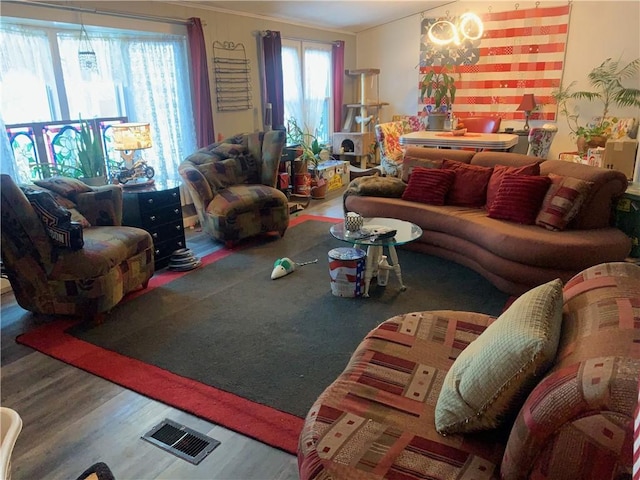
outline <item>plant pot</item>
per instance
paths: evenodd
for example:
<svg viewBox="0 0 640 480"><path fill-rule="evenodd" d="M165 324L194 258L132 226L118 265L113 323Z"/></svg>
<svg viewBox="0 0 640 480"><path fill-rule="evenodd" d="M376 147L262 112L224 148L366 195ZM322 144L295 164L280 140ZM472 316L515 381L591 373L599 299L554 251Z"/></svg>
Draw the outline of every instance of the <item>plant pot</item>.
<svg viewBox="0 0 640 480"><path fill-rule="evenodd" d="M606 143L608 138L605 136L592 136L589 142L586 143L589 148L604 147Z"/></svg>
<svg viewBox="0 0 640 480"><path fill-rule="evenodd" d="M104 174L103 176L91 177L81 177L80 180L87 185L92 186L102 186L107 184L107 178Z"/></svg>
<svg viewBox="0 0 640 480"><path fill-rule="evenodd" d="M579 155L583 155L586 153L587 147L587 143L585 137L579 136L576 141L577 150Z"/></svg>
<svg viewBox="0 0 640 480"><path fill-rule="evenodd" d="M443 113L430 113L427 118L428 130L444 130L445 122L447 118L447 114Z"/></svg>
<svg viewBox="0 0 640 480"><path fill-rule="evenodd" d="M311 181L311 188L310 190L312 199L325 199L328 188L328 182L323 178L313 178Z"/></svg>

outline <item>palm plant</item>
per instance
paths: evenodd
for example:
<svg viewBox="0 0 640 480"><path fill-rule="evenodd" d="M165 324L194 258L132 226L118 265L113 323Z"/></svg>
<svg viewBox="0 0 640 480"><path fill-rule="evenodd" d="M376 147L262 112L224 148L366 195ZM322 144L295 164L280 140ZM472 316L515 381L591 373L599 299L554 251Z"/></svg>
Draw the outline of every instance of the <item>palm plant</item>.
<svg viewBox="0 0 640 480"><path fill-rule="evenodd" d="M640 57L626 64L622 63L620 59L607 58L603 63L593 69L587 76L592 89L572 92L573 82L566 88L561 87L553 93L559 109L559 113L565 116L570 130L575 137L584 137L588 142L592 137L604 135L611 124L607 119L611 107L635 107L640 108L640 89L625 87L622 82L636 75L640 70ZM578 100L583 99L602 103L602 114L594 126L579 126L579 115L569 111L568 102L574 99Z"/></svg>

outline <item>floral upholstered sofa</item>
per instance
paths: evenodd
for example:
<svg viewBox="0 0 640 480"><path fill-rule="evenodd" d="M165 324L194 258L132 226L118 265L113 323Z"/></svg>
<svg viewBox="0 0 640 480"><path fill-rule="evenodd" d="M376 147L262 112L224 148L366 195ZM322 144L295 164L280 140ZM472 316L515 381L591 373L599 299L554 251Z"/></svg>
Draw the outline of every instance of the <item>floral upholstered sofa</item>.
<svg viewBox="0 0 640 480"><path fill-rule="evenodd" d="M426 129L426 117L415 116L411 115L394 115L391 122L376 124L374 129L376 140L380 154L380 167L384 175L395 176L400 176L404 152L399 143L400 136L406 133L417 131L422 131Z"/></svg>
<svg viewBox="0 0 640 480"><path fill-rule="evenodd" d="M368 334L355 351L342 374L326 388L308 412L299 441L298 460L300 479L423 479L438 480L535 479L610 480L631 479L633 459L632 450L640 364L640 267L624 261L597 265L580 272L563 285L559 278L533 289L516 299L497 320L483 314L454 311L428 311L408 313L386 320Z"/></svg>

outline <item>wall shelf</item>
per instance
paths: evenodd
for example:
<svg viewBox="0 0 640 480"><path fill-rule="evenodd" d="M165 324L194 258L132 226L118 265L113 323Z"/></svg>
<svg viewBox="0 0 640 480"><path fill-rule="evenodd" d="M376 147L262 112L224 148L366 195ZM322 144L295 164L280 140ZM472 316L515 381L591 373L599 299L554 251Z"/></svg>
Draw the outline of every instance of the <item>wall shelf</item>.
<svg viewBox="0 0 640 480"><path fill-rule="evenodd" d="M213 66L216 88L216 102L218 111L232 111L247 110L252 108L252 91L250 79L250 63L246 56L245 46L241 43L214 41L213 45L214 49Z"/></svg>

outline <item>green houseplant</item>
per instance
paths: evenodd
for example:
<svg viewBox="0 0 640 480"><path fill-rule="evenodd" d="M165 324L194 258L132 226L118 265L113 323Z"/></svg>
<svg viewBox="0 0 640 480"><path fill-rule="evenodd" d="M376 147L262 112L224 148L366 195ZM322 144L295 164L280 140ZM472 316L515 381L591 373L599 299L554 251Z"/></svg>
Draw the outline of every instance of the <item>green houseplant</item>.
<svg viewBox="0 0 640 480"><path fill-rule="evenodd" d="M318 167L322 160L319 155L325 147L318 141L317 137L299 126L295 118L291 118L287 120L287 137L288 143L296 145L297 153L298 157L302 163L300 169L306 172L310 165L312 173L311 178L311 193L313 198L322 198L326 195L327 185L326 180L318 173Z"/></svg>
<svg viewBox="0 0 640 480"><path fill-rule="evenodd" d="M78 162L78 167L81 173L81 177L86 182L90 182L94 184L102 184L106 183L106 167L104 153L98 136L93 130L89 122L80 118L80 131L76 139Z"/></svg>
<svg viewBox="0 0 640 480"><path fill-rule="evenodd" d="M56 175L80 179L89 185L102 185L106 183L106 162L99 136L95 134L90 121L84 120L80 117L79 119L80 127L78 131L73 127L69 129L70 134L62 135L54 142L55 156L55 162L45 163L40 163L32 167L33 171L42 178Z"/></svg>
<svg viewBox="0 0 640 480"><path fill-rule="evenodd" d="M429 128L435 130L443 130L447 114L455 100L456 90L455 80L449 67L445 64L439 71L432 67L423 77L420 82L420 98L423 103L428 100L433 96L434 102L428 116Z"/></svg>
<svg viewBox="0 0 640 480"><path fill-rule="evenodd" d="M578 142L578 150L583 153L585 146L604 146L612 123L609 119L610 109L614 107L635 107L640 108L640 89L625 87L622 83L640 71L640 57L625 64L620 59L615 60L608 58L588 74L588 80L592 90L571 91L576 82L572 82L565 88L561 87L552 93L558 105L559 113L565 116L567 123L572 135ZM585 100L599 102L602 106L602 114L597 119L595 123L580 125L578 114L571 111L569 103L574 100Z"/></svg>

